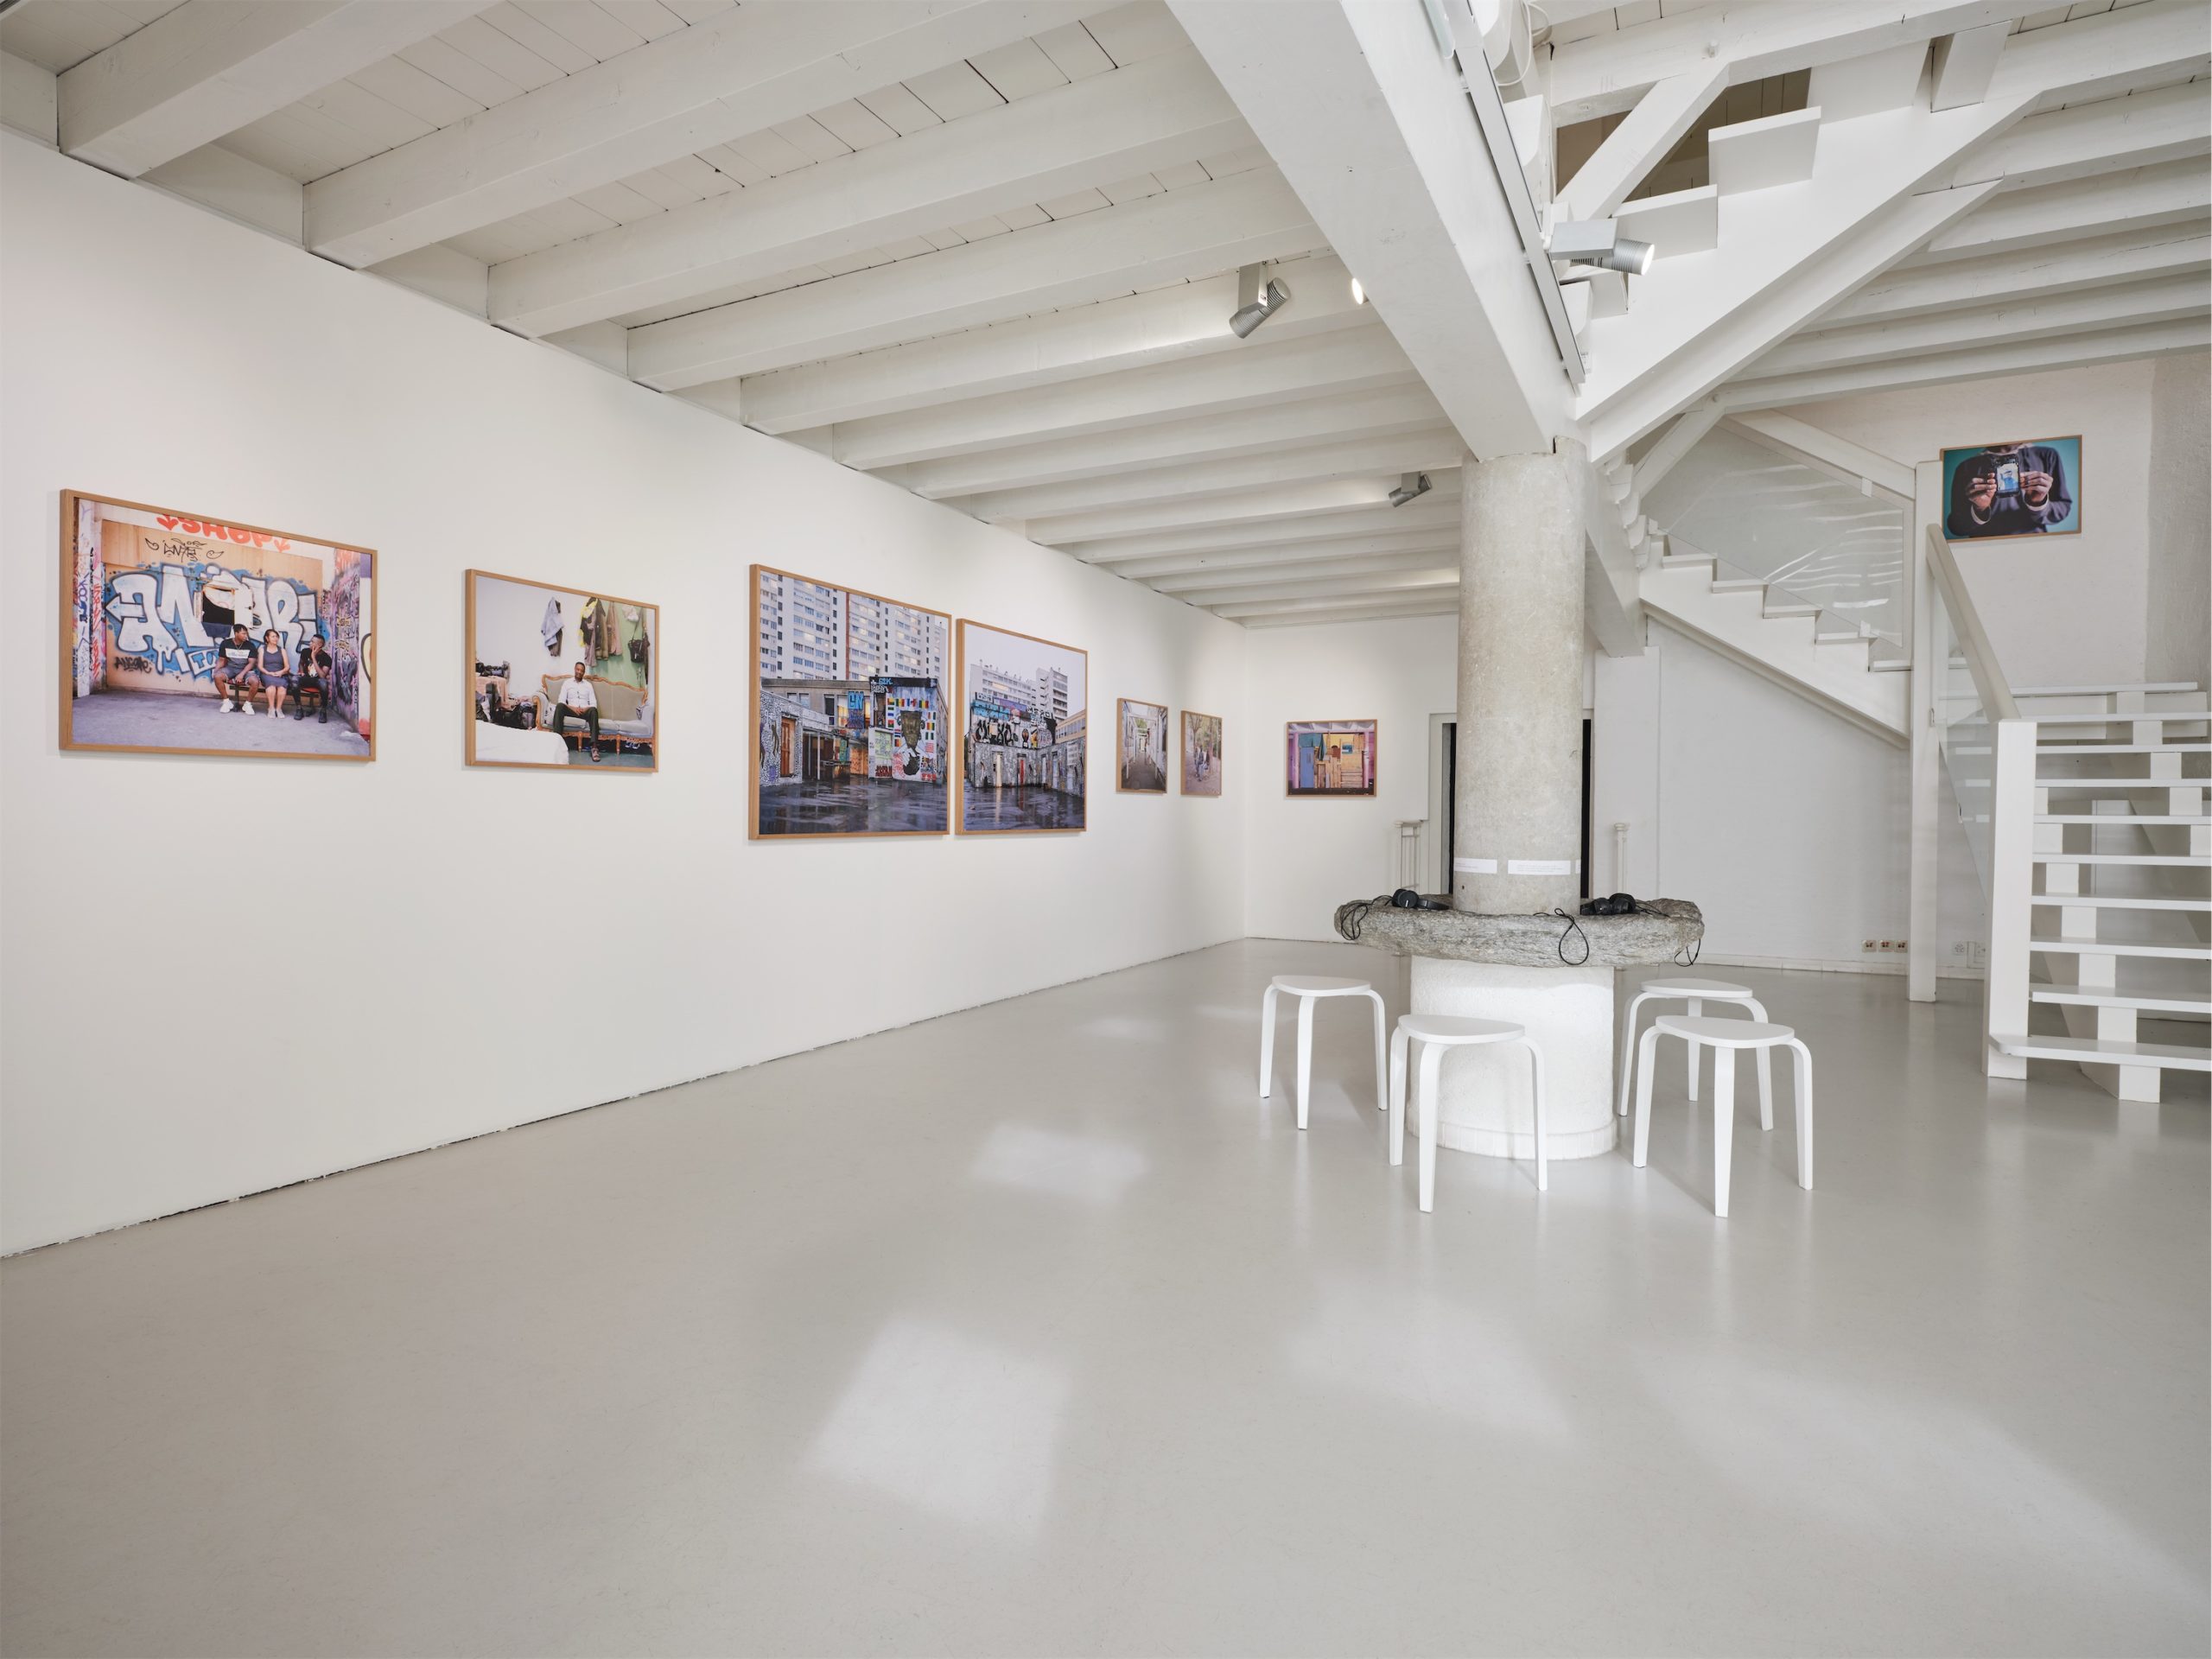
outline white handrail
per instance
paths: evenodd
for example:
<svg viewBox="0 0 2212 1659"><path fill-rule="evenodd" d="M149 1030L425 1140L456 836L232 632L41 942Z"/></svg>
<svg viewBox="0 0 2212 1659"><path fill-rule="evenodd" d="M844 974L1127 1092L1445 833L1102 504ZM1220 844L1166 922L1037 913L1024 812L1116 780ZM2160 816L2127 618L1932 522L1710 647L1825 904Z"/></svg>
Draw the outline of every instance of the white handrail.
<svg viewBox="0 0 2212 1659"><path fill-rule="evenodd" d="M1967 591L1948 543L1938 526L1929 525L1927 533L1929 559L1952 621L1952 631L1964 650L1967 665L1986 715L1990 720L2018 719L2019 710Z"/></svg>

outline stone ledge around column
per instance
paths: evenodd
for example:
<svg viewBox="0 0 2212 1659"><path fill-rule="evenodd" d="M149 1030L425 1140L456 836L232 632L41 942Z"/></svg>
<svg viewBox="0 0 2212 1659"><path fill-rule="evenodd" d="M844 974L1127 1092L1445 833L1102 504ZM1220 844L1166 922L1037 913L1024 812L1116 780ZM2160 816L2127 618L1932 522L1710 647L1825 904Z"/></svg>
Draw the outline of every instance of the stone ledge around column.
<svg viewBox="0 0 2212 1659"><path fill-rule="evenodd" d="M1494 915L1454 910L1398 909L1385 896L1344 904L1334 914L1339 937L1394 954L1529 967L1620 967L1691 959L1704 934L1701 912L1694 902L1663 899L1643 901L1641 911L1626 916L1575 916L1573 919L1589 944L1586 958L1567 918L1554 914Z"/></svg>

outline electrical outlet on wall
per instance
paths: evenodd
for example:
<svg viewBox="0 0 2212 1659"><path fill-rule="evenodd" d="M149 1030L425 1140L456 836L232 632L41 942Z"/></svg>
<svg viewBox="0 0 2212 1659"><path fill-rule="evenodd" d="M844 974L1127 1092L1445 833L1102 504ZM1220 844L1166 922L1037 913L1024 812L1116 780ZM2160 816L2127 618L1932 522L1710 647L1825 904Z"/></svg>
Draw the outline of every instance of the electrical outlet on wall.
<svg viewBox="0 0 2212 1659"><path fill-rule="evenodd" d="M1877 940L1869 938L1864 941L1862 947L1863 951L1869 953L1876 952L1879 948Z"/></svg>

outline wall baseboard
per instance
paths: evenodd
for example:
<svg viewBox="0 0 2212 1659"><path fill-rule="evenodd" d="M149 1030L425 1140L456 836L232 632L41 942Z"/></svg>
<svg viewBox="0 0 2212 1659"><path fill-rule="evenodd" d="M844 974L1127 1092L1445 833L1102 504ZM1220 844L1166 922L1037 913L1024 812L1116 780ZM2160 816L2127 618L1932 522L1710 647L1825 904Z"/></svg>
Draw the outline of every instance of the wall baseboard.
<svg viewBox="0 0 2212 1659"><path fill-rule="evenodd" d="M1783 957L1707 951L1700 955L1697 966L1719 965L1791 970L1882 975L1902 976L1908 973L1907 960L1866 961L1841 959ZM1938 969L1937 978L1980 982L1984 978L1984 970L1979 968L1942 966Z"/></svg>

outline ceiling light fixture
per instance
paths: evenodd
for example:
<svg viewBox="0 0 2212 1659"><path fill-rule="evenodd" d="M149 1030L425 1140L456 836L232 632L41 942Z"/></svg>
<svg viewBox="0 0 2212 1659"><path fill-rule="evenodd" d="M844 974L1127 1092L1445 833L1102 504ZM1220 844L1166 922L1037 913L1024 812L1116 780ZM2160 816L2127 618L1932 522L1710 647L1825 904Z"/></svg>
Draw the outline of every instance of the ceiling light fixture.
<svg viewBox="0 0 2212 1659"><path fill-rule="evenodd" d="M1622 237L1616 219L1562 222L1554 226L1545 245L1548 256L1555 262L1639 276L1648 275L1656 251L1653 245ZM1560 282L1588 281L1593 271L1561 273Z"/></svg>
<svg viewBox="0 0 2212 1659"><path fill-rule="evenodd" d="M1240 268L1238 306L1230 319L1230 327L1239 339L1249 338L1261 325L1291 301L1291 291L1279 281L1267 276L1265 265L1255 264Z"/></svg>
<svg viewBox="0 0 2212 1659"><path fill-rule="evenodd" d="M1350 278L1350 289L1351 298L1355 306L1364 306L1367 302L1367 296L1363 284L1356 275Z"/></svg>
<svg viewBox="0 0 2212 1659"><path fill-rule="evenodd" d="M1404 505L1431 490L1433 482L1426 473L1408 473L1402 474L1400 486L1389 493L1388 499L1389 505L1394 508Z"/></svg>

